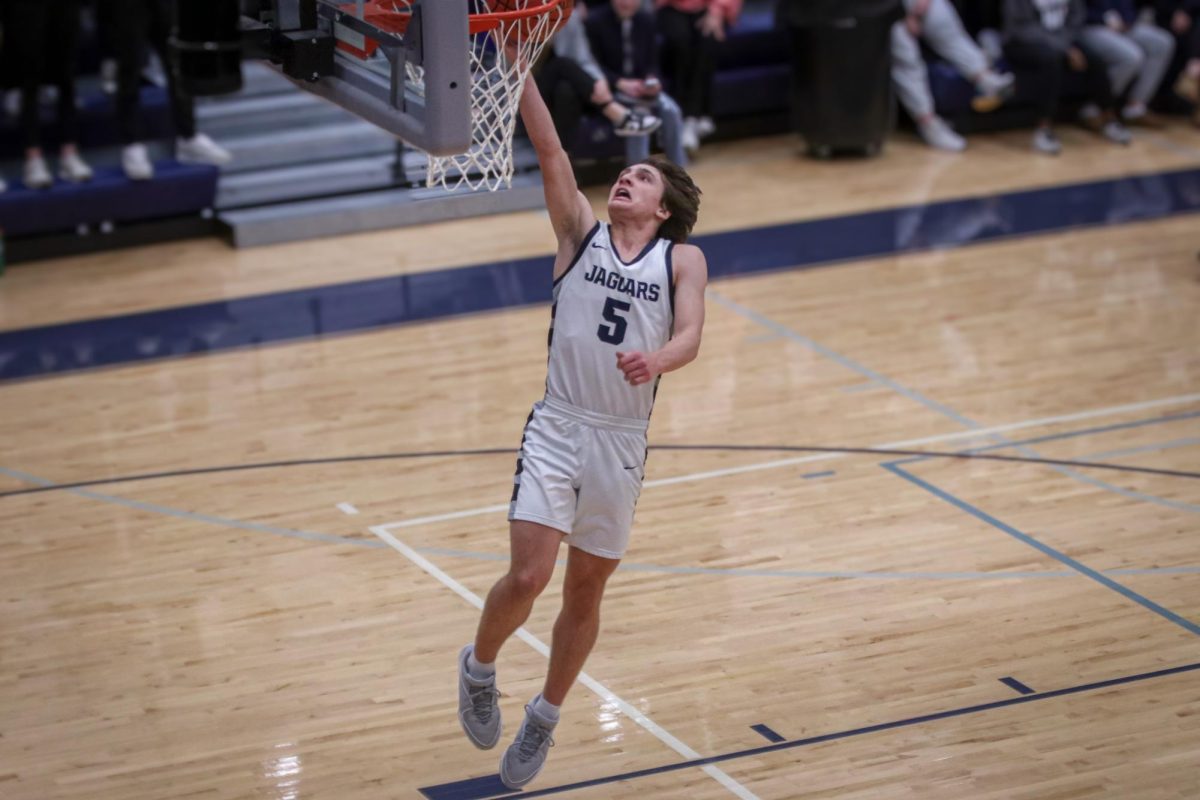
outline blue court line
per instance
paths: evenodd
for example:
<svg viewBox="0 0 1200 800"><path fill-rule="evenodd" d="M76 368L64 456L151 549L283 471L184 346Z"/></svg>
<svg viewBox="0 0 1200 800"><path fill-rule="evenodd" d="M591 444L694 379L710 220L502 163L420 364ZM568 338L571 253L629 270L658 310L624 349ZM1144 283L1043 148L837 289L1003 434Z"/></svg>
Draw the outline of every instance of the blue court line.
<svg viewBox="0 0 1200 800"><path fill-rule="evenodd" d="M371 330L394 325L550 302L552 255L544 256L366 280L33 328L0 332L0 381L289 342ZM1200 168L1180 170L939 202L697 236L692 241L705 249L711 279L853 261L894 254L917 252L1090 227L1153 220L1200 211Z"/></svg>
<svg viewBox="0 0 1200 800"><path fill-rule="evenodd" d="M1026 695L847 730L747 749L560 785L538 790L497 795L472 792L473 786L483 787L490 778L476 778L419 789L428 800L467 800L531 798L568 792L744 758L749 758L782 751L985 712L1055 698L1093 691L1200 670L1200 662L1132 675L1055 690Z"/></svg>
<svg viewBox="0 0 1200 800"><path fill-rule="evenodd" d="M966 449L962 453L979 453L1007 449L1016 449L1024 455L1038 455L1034 450L1022 449L1027 445L1068 439L1097 434L1193 419L1200 417L1200 410L1142 420L1137 420L1036 437L1029 439ZM1200 513L1200 506L1156 496L1118 486L1062 465L1047 465L1048 467L1080 482L1136 500L1191 513ZM1200 440L1186 438L1170 442L1091 456L1092 461L1108 456L1149 452L1200 443ZM931 460L929 456L916 456L888 462L897 466Z"/></svg>
<svg viewBox="0 0 1200 800"><path fill-rule="evenodd" d="M710 288L707 294L708 298L751 321L805 347L821 356L865 377L874 382L970 429L983 427L952 409L927 397L920 393L796 331L726 297Z"/></svg>
<svg viewBox="0 0 1200 800"><path fill-rule="evenodd" d="M903 469L895 464L883 464L884 468L952 505L1084 575L1192 633L1200 637L1200 626L1135 592L1112 579L987 513Z"/></svg>
<svg viewBox="0 0 1200 800"><path fill-rule="evenodd" d="M764 724L757 724L750 727L755 731L771 742L776 743L786 741L786 737L782 736Z"/></svg>
<svg viewBox="0 0 1200 800"><path fill-rule="evenodd" d="M1000 682L1001 682L1023 695L1029 695L1036 694L1035 690L1034 690L1018 680L1010 676L999 678Z"/></svg>

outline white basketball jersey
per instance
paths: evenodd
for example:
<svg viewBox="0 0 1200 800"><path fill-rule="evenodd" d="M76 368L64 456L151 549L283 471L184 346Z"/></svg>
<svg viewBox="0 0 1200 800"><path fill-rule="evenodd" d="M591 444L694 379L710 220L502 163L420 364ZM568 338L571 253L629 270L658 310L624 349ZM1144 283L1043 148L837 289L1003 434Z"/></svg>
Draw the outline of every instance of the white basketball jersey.
<svg viewBox="0 0 1200 800"><path fill-rule="evenodd" d="M549 346L547 396L599 414L645 420L650 417L658 379L636 387L628 384L617 364L616 353L634 351L649 353L662 348L671 337L673 319L672 241L654 238L632 262L623 262L611 242L609 224L598 222L588 235L566 273L555 282Z"/></svg>

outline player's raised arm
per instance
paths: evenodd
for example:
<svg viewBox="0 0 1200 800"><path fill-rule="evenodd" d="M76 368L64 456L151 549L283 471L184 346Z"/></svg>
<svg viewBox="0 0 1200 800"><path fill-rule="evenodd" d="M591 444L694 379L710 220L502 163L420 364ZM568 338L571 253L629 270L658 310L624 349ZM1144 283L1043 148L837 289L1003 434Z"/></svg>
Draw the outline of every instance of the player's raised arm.
<svg viewBox="0 0 1200 800"><path fill-rule="evenodd" d="M559 139L548 109L535 83L530 78L522 94L520 109L525 128L537 154L543 177L545 197L549 214L559 245L559 257L555 266L556 274L567 268L568 264L558 262L571 259L596 220L590 205L579 191L569 157Z"/></svg>
<svg viewBox="0 0 1200 800"><path fill-rule="evenodd" d="M617 365L622 371L628 383L635 386L649 382L659 375L682 367L694 360L698 355L705 316L704 298L707 281L707 263L702 251L698 247L684 244L674 247L675 286L674 293L674 324L671 339L660 349L654 353L622 352L617 354Z"/></svg>

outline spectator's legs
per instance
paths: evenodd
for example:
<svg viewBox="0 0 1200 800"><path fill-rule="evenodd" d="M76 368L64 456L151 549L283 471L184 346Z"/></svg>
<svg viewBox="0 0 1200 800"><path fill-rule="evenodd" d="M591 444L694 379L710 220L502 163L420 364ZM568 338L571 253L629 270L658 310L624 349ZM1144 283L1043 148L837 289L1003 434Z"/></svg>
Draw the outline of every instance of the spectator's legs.
<svg viewBox="0 0 1200 800"><path fill-rule="evenodd" d="M1014 37L1005 44L1005 53L1017 74L1018 93L1024 96L1035 106L1038 116L1038 127L1033 140L1035 150L1049 154L1057 154L1062 148L1051 130L1060 100L1063 72L1066 67L1064 55L1036 40Z"/></svg>
<svg viewBox="0 0 1200 800"><path fill-rule="evenodd" d="M926 66L921 54L920 45L905 26L902 20L893 25L891 33L892 62L891 73L899 100L909 114L918 124L922 124L934 115L934 104L929 85Z"/></svg>
<svg viewBox="0 0 1200 800"><path fill-rule="evenodd" d="M931 0L928 10L924 19L923 37L936 52L952 64L958 72L974 83L978 83L983 74L989 67L986 56L966 31L958 15L949 0Z"/></svg>
<svg viewBox="0 0 1200 800"><path fill-rule="evenodd" d="M695 73L698 65L695 22L701 15L685 13L669 7L664 7L658 11L657 23L664 40L662 59L666 74L671 81L671 88L686 116L698 116L701 112L696 103L694 88L696 81Z"/></svg>
<svg viewBox="0 0 1200 800"><path fill-rule="evenodd" d="M681 107L685 124L683 138L685 148L695 150L699 144L699 138L712 132L711 111L712 86L715 76L718 42L712 38L701 35L697 27L704 13L686 13L665 6L658 13L658 26L665 40L663 64L672 80L672 93Z"/></svg>
<svg viewBox="0 0 1200 800"><path fill-rule="evenodd" d="M625 144L626 158L627 164L632 164L640 162L649 157L650 153L650 137L646 136L634 136L624 138Z"/></svg>
<svg viewBox="0 0 1200 800"><path fill-rule="evenodd" d="M683 116L680 107L672 97L664 92L659 95L655 111L662 121L658 134L666 156L680 166L687 166L688 160L682 143L683 125ZM631 137L645 139L649 137Z"/></svg>
<svg viewBox="0 0 1200 800"><path fill-rule="evenodd" d="M1086 27L1080 35L1080 44L1087 52L1089 59L1098 58L1107 68L1112 93L1119 97L1123 95L1134 79L1143 69L1145 58L1142 50L1132 38L1105 26L1095 25Z"/></svg>
<svg viewBox="0 0 1200 800"><path fill-rule="evenodd" d="M10 36L6 43L14 48L13 59L20 75L21 100L21 124L25 147L25 159L23 181L27 188L44 189L52 185L53 177L48 168L41 149L40 111L39 90L48 65L46 41L50 30L53 7L41 0L22 0L13 3L14 17L20 20L21 27L20 36Z"/></svg>
<svg viewBox="0 0 1200 800"><path fill-rule="evenodd" d="M901 103L917 125L919 135L930 147L953 152L959 152L966 148L966 141L936 115L934 103L928 81L926 66L921 54L919 44L901 21L894 24L891 31L892 55L891 73L893 82Z"/></svg>
<svg viewBox="0 0 1200 800"><path fill-rule="evenodd" d="M142 0L146 5L149 20L148 33L148 41L158 54L163 63L167 79L167 86L170 96L173 120L177 136L188 141L196 136L196 129L193 98L181 92L170 64L167 46L173 22L171 15L174 7L172 0Z"/></svg>
<svg viewBox="0 0 1200 800"><path fill-rule="evenodd" d="M52 57L48 60L51 70L51 76L58 89L58 125L61 143L73 151L79 139L79 127L75 88L75 74L77 67L82 5L81 0L59 0L54 6L48 39L43 42Z"/></svg>
<svg viewBox="0 0 1200 800"><path fill-rule="evenodd" d="M21 114L20 118L27 158L40 157L41 153L39 89L46 69L46 41L53 7L42 0L10 0L13 4L13 17L21 21L20 35L10 35L6 37L6 46L13 48L13 64L19 71L21 95Z"/></svg>
<svg viewBox="0 0 1200 800"><path fill-rule="evenodd" d="M1081 38L1074 43L1086 55L1087 65L1084 75L1086 85L1087 96L1103 111L1110 112L1115 110L1116 103L1113 84L1110 79L1106 62L1101 52L1094 49L1089 42Z"/></svg>
<svg viewBox="0 0 1200 800"><path fill-rule="evenodd" d="M659 131L660 141L667 157L681 166L686 166L688 162L682 142L683 118L680 106L663 91L652 108L652 112L663 121ZM650 136L629 136L625 141L627 163L635 163L650 156Z"/></svg>
<svg viewBox="0 0 1200 800"><path fill-rule="evenodd" d="M124 144L131 145L141 140L140 103L139 99L143 51L142 47L146 22L143 0L101 0L105 13L101 16L106 24L106 33L111 51L117 61L117 81L116 106L119 135Z"/></svg>
<svg viewBox="0 0 1200 800"><path fill-rule="evenodd" d="M1145 64L1140 74L1135 81L1129 95L1127 107L1139 107L1144 109L1156 93L1174 57L1175 42L1170 33L1155 26L1143 23L1139 23L1132 28L1129 34L1132 40L1138 44L1145 54Z"/></svg>
<svg viewBox="0 0 1200 800"><path fill-rule="evenodd" d="M1084 126L1097 132L1114 143L1126 145L1133 139L1129 131L1121 122L1116 113L1117 102L1109 75L1109 69L1100 53L1081 38L1074 43L1085 55L1087 63L1084 75L1088 95L1092 100L1081 112L1081 121Z"/></svg>
<svg viewBox="0 0 1200 800"><path fill-rule="evenodd" d="M51 61L54 81L58 88L58 119L60 147L59 172L60 177L71 182L89 181L93 176L92 168L81 158L78 149L80 133L76 103L75 85L82 7L82 0L59 0L52 22L48 47L55 56Z"/></svg>
<svg viewBox="0 0 1200 800"><path fill-rule="evenodd" d="M537 86L549 109L556 132L563 146L569 149L575 141L583 111L583 103L579 97L577 90L566 74L567 64L574 64L569 59L552 56L541 67L536 77ZM590 85L586 91L590 95Z"/></svg>

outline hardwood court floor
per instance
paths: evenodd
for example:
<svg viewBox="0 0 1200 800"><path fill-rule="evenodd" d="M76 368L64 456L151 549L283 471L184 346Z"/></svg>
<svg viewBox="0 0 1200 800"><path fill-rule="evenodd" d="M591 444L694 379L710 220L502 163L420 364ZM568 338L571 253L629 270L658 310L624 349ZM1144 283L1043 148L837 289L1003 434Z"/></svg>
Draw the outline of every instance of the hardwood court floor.
<svg viewBox="0 0 1200 800"><path fill-rule="evenodd" d="M1017 462L728 448L746 445L963 451L1194 472L1200 460L1200 238L1195 214L810 269L722 279L711 284L704 346L698 362L664 380L652 426L650 462L631 550L608 595L604 632L586 670L595 683L574 688L545 772L533 786L581 798L1193 798L1200 794L1200 482L1176 475ZM209 798L397 798L494 772L498 752L479 753L465 742L453 718L453 658L478 618L466 596L482 596L505 565L503 512L521 425L544 380L547 309L536 306L317 340L0 384L0 491L190 468L387 453L495 449L501 452L212 472L0 497L0 603L0 796L19 800ZM15 269L0 282L4 329L386 273L385 234L319 244L327 256L286 273L288 248L233 253L203 242ZM1178 130L1134 147L1126 164L1080 139L1078 160L1034 162L1009 134L972 143L977 154L949 165L901 141L877 168L878 190L846 188L867 166L797 164L814 185L791 206L761 202L779 178L737 165L761 157L752 144L704 165L715 206L744 210L729 228L911 202L919 176L935 172L930 199L1017 188L1196 164L1195 142ZM544 252L544 218L520 214L487 224L540 230L455 261L438 229L392 235L429 246L406 267L419 269ZM500 656L503 707L511 734L546 665L536 647L515 638ZM547 644L559 596L555 582L525 627ZM211 259L214 285L163 283L194 260ZM751 726L765 726L784 740L775 751ZM781 165L791 142L770 142Z"/></svg>

